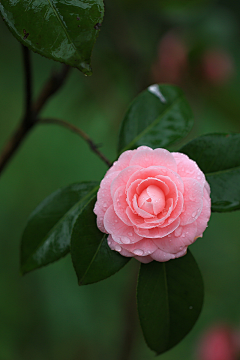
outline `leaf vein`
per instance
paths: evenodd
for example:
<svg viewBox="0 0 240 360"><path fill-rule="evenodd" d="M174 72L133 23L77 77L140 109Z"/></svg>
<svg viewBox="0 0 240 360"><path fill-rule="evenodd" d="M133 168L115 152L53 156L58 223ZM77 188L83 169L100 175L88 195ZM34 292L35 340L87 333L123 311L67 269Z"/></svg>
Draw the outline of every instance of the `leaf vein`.
<svg viewBox="0 0 240 360"><path fill-rule="evenodd" d="M79 279L79 284L81 284L84 278L87 274L96 257L100 249L100 246L101 248L103 242L108 234L104 234L103 238L102 238L96 251L93 257L92 258L91 263L90 261L89 265L86 270L81 279L80 281Z"/></svg>

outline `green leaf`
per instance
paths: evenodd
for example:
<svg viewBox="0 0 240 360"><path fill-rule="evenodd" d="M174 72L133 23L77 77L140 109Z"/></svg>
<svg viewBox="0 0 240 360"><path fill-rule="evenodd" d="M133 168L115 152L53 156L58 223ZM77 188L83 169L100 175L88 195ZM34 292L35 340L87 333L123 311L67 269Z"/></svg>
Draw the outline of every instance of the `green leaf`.
<svg viewBox="0 0 240 360"><path fill-rule="evenodd" d="M78 279L80 285L84 285L94 283L103 280L119 271L130 259L122 256L118 253L110 249L107 243L108 234L104 234L97 228L96 221L96 217L93 210L96 201L96 197L88 204L79 216L75 223L72 234L71 241L71 254L73 263Z"/></svg>
<svg viewBox="0 0 240 360"><path fill-rule="evenodd" d="M34 51L46 57L69 65L77 68L87 75L91 75L91 70L90 61L92 49L98 35L103 18L104 12L104 7L103 0L63 0L59 1L55 0L37 0L33 1L27 0L14 0L16 1L1 0L0 5L0 12L7 25L17 40Z"/></svg>
<svg viewBox="0 0 240 360"><path fill-rule="evenodd" d="M194 325L201 311L204 293L202 277L196 262L188 249L188 253L183 257L163 263L154 261L148 264L142 264L140 269L137 292L138 309L141 326L147 345L158 354L160 354L172 348L178 343L187 335Z"/></svg>
<svg viewBox="0 0 240 360"><path fill-rule="evenodd" d="M175 142L181 139L187 135L191 129L193 124L193 117L191 109L182 92L178 87L167 85L152 85L138 96L134 100L130 106L125 116L120 130L118 151L120 153L129 149L133 149L141 145L146 145L153 148L166 147Z"/></svg>
<svg viewBox="0 0 240 360"><path fill-rule="evenodd" d="M23 274L53 262L66 255L70 250L70 239L71 233L75 220L90 200L95 196L98 189L98 183L94 182L81 182L83 183L73 184L64 188L59 189L49 196L34 210L29 219L22 237L21 250L21 271Z"/></svg>
<svg viewBox="0 0 240 360"><path fill-rule="evenodd" d="M180 149L179 151L186 154L192 159L196 161L198 165L205 174L211 190L212 211L219 212L226 212L240 209L240 134L209 134L201 136L190 142Z"/></svg>

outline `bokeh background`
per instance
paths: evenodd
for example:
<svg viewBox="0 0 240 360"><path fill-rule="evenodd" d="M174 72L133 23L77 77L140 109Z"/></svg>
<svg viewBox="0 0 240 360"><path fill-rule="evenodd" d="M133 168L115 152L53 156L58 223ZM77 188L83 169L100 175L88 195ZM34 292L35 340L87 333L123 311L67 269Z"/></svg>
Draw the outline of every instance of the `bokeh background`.
<svg viewBox="0 0 240 360"><path fill-rule="evenodd" d="M93 76L86 77L74 68L64 87L45 107L42 115L66 120L82 128L100 145L103 153L113 161L116 156L116 148L119 126L130 101L150 84L160 82L177 84L183 88L194 112L195 126L185 142L199 135L211 132L240 132L240 3L235 0L206 1L188 0L150 0L142 2L138 0L106 0L105 18L92 56ZM131 279L137 263L131 262L118 274L102 282L89 286L79 287L69 256L51 265L22 277L19 270L19 252L21 235L31 211L48 195L59 187L83 180L101 180L107 169L105 164L93 154L83 140L67 130L53 125L40 125L32 131L0 177L0 360L121 360L125 333L128 328L127 301L133 285ZM205 235L190 247L203 274L206 293L203 311L192 332L176 347L159 358L163 360L198 360L197 350L201 336L213 325L224 323L235 329L240 328L240 222L239 212L223 214L213 213ZM0 148L3 146L16 127L23 112L24 97L22 56L20 44L16 41L0 18ZM34 94L37 94L53 69L58 69L60 65L33 53ZM132 329L130 360L150 360L155 358L154 354L146 347L138 322ZM175 151L181 144L172 147Z"/></svg>

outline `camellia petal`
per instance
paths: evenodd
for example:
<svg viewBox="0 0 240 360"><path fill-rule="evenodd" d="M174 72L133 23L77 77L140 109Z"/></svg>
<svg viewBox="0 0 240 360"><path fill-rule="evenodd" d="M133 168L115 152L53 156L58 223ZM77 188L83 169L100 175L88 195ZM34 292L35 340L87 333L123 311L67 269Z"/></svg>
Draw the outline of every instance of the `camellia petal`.
<svg viewBox="0 0 240 360"><path fill-rule="evenodd" d="M130 252L125 249L118 243L114 241L111 235L109 235L107 240L108 242L109 247L113 250L118 252L122 255L128 257L133 257L133 256L132 252Z"/></svg>
<svg viewBox="0 0 240 360"><path fill-rule="evenodd" d="M140 208L139 208L137 200L137 196L135 193L133 200L133 207L137 214L142 217L145 218L154 218L154 215Z"/></svg>
<svg viewBox="0 0 240 360"><path fill-rule="evenodd" d="M174 171L175 173L177 170L177 165L175 160L172 154L168 151L164 149L156 149L154 150L150 148L146 147L139 147L138 150L133 156L130 161L130 165L139 165L145 168L149 168L151 166L162 166Z"/></svg>
<svg viewBox="0 0 240 360"><path fill-rule="evenodd" d="M165 262L175 258L175 255L170 253L167 253L159 249L157 249L151 256L153 260L160 262Z"/></svg>
<svg viewBox="0 0 240 360"><path fill-rule="evenodd" d="M184 226L179 226L176 230L166 237L157 239L154 239L154 242L159 249L163 251L175 254L183 250L184 247L190 245L194 240L196 236L197 232L197 225L195 221L194 223Z"/></svg>
<svg viewBox="0 0 240 360"><path fill-rule="evenodd" d="M169 192L169 188L166 183L165 178L161 180L158 178L154 178L149 177L145 180L142 180L136 188L136 192L139 196L141 194L143 190L147 188L148 186L153 185L154 185L158 187L164 192L165 196L168 195Z"/></svg>
<svg viewBox="0 0 240 360"><path fill-rule="evenodd" d="M166 202L165 208L158 216L153 218L154 219L144 219L145 223L151 224L151 227L163 227L168 225L167 222L165 225L165 220L169 218L173 210L173 199L171 198L169 199L167 199ZM140 227L142 227L141 225Z"/></svg>
<svg viewBox="0 0 240 360"><path fill-rule="evenodd" d="M203 189L200 183L194 179L188 178L183 178L184 186L184 212L183 210L180 216L181 221L181 225L186 225L191 223L195 221L201 213L203 204Z"/></svg>
<svg viewBox="0 0 240 360"><path fill-rule="evenodd" d="M206 181L205 177L203 173L199 168L195 161L191 160L187 155L180 153L172 153L173 156L176 161L177 165L177 171L179 175L183 178L184 177L188 177L196 180L203 186L205 185Z"/></svg>
<svg viewBox="0 0 240 360"><path fill-rule="evenodd" d="M178 227L180 223L180 219L178 217L175 221L168 226L163 228L157 227L155 227L150 229L146 229L138 228L134 227L136 233L140 236L153 239L157 238L161 238L166 236L170 234Z"/></svg>
<svg viewBox="0 0 240 360"><path fill-rule="evenodd" d="M178 198L176 206L172 211L171 214L172 215L168 217L164 223L160 225L160 227L164 227L171 224L171 223L177 219L182 212L184 203L183 195L179 192L178 194Z"/></svg>
<svg viewBox="0 0 240 360"><path fill-rule="evenodd" d="M113 204L113 200L111 196L111 187L112 181L116 178L119 173L119 171L115 171L108 174L106 174L100 185L100 187L97 196L97 201L94 208L94 212L97 216L97 225L101 232L106 232L104 225L104 216L107 209Z"/></svg>
<svg viewBox="0 0 240 360"><path fill-rule="evenodd" d="M137 235L131 226L127 226L115 213L113 205L111 205L106 212L104 218L104 226L108 233L112 235L113 240L120 244L130 244L133 242L142 240L143 237Z"/></svg>
<svg viewBox="0 0 240 360"><path fill-rule="evenodd" d="M128 206L126 199L125 188L125 186L120 186L116 191L114 195L113 202L114 209L116 214L126 225L131 226L133 225L131 221L129 219L126 213L126 209Z"/></svg>
<svg viewBox="0 0 240 360"><path fill-rule="evenodd" d="M157 178L162 175L169 177L174 183L178 189L178 190L182 192L184 191L184 187L183 182L180 176L176 173L175 173L171 170L161 166L151 166L148 168L142 169L135 172L129 179L126 188L129 188L133 181L141 179L144 180L151 177ZM160 181L163 177L159 177Z"/></svg>
<svg viewBox="0 0 240 360"><path fill-rule="evenodd" d="M111 188L111 194L112 198L113 198L115 191L121 186L125 186L128 181L129 177L133 174L138 170L142 168L138 166L130 166L119 172L118 176L115 177L114 181L112 181Z"/></svg>
<svg viewBox="0 0 240 360"><path fill-rule="evenodd" d="M134 154L137 150L130 150L123 152L119 157L117 161L114 162L111 168L107 171L106 176L114 171L121 171L125 169L125 168L129 166L131 160Z"/></svg>
<svg viewBox="0 0 240 360"><path fill-rule="evenodd" d="M203 206L202 209L201 213L197 219L196 222L197 226L197 230L196 237L200 237L206 228L211 212L211 201L207 190L204 188Z"/></svg>
<svg viewBox="0 0 240 360"><path fill-rule="evenodd" d="M153 261L153 258L150 256L134 256L136 260L140 261L141 262L146 264Z"/></svg>
<svg viewBox="0 0 240 360"><path fill-rule="evenodd" d="M130 252L134 255L141 256L146 256L152 254L156 249L157 251L157 247L151 239L143 239L138 242L136 242L133 244L124 246L124 248Z"/></svg>

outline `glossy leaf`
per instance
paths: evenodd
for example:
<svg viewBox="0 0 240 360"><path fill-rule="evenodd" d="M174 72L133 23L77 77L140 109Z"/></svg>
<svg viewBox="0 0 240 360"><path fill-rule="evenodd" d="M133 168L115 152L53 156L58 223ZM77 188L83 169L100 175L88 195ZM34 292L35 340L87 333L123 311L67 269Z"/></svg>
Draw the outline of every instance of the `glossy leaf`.
<svg viewBox="0 0 240 360"><path fill-rule="evenodd" d="M187 335L194 325L201 311L203 300L203 284L201 274L197 265L189 250L188 253L183 257L162 263L154 261L148 264L142 264L140 269L137 292L137 296L139 317L144 337L149 347L158 354L160 354L172 348L178 343Z"/></svg>
<svg viewBox="0 0 240 360"><path fill-rule="evenodd" d="M240 209L240 134L208 134L195 139L184 146L178 151L185 153L192 159L196 161L198 165L205 174L211 190L212 211L221 212L225 212Z"/></svg>
<svg viewBox="0 0 240 360"><path fill-rule="evenodd" d="M108 234L104 234L97 228L96 221L96 217L93 210L96 200L96 198L89 203L79 216L75 223L72 234L71 243L71 254L73 263L78 279L80 285L91 284L103 280L119 271L130 259L122 256L117 252L110 249L107 243Z"/></svg>
<svg viewBox="0 0 240 360"><path fill-rule="evenodd" d="M155 148L166 147L186 136L192 127L193 123L193 115L188 103L185 98L182 91L177 86L163 85L152 85L138 96L134 100L130 106L125 116L120 130L118 152L122 152L129 149L133 149L141 145L146 145Z"/></svg>
<svg viewBox="0 0 240 360"><path fill-rule="evenodd" d="M27 0L14 0L16 1L1 0L0 5L0 12L7 25L17 40L34 51L48 58L59 61L79 69L87 75L91 75L91 70L90 61L92 49L98 35L103 18L104 12L104 7L103 0L63 0L59 1L53 0L37 0L33 1Z"/></svg>
<svg viewBox="0 0 240 360"><path fill-rule="evenodd" d="M21 270L23 274L48 264L57 260L66 255L70 250L70 237L73 226L76 219L86 205L96 194L98 187L96 182L81 182L83 183L73 184L64 188L59 189L49 196L34 210L29 219L23 234L21 246Z"/></svg>

